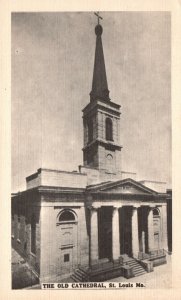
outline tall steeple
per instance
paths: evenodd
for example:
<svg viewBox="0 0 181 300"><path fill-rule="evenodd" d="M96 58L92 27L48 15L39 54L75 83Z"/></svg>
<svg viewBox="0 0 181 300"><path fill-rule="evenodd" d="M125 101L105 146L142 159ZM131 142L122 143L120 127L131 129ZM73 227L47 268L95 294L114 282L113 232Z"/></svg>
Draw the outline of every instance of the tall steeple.
<svg viewBox="0 0 181 300"><path fill-rule="evenodd" d="M119 128L120 124L120 106L110 100L109 95L104 58L101 35L102 35L103 29L99 22L100 17L97 13L98 23L95 28L96 38L96 44L94 68L92 86L92 90L90 94L90 101L83 110L84 139L83 155L84 167L96 169L100 171L100 174L113 174L110 176L116 176L120 174L121 164L121 157L120 132Z"/></svg>
<svg viewBox="0 0 181 300"><path fill-rule="evenodd" d="M109 93L107 81L106 71L104 57L102 42L102 38L101 37L103 30L102 26L99 23L99 18L103 19L97 14L95 14L98 18L98 23L95 28L96 40L96 45L95 56L94 67L92 85L92 90L90 94L90 100L92 101L98 99L109 101Z"/></svg>

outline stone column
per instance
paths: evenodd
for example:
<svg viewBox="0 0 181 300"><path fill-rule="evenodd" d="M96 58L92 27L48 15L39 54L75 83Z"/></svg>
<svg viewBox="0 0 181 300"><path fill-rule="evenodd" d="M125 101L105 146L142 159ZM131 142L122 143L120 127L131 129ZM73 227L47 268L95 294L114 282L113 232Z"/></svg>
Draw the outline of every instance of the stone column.
<svg viewBox="0 0 181 300"><path fill-rule="evenodd" d="M97 262L98 260L98 208L92 207L91 208L90 214L91 212L90 221L90 263L93 264Z"/></svg>
<svg viewBox="0 0 181 300"><path fill-rule="evenodd" d="M145 253L145 233L146 232L142 231L142 252Z"/></svg>
<svg viewBox="0 0 181 300"><path fill-rule="evenodd" d="M118 207L113 207L112 222L112 254L113 260L115 260L119 258L120 254L120 241L119 224L119 212Z"/></svg>
<svg viewBox="0 0 181 300"><path fill-rule="evenodd" d="M162 212L161 216L162 220L162 227L161 225L162 233L162 248L166 250L167 252L168 250L168 240L167 225L167 207L166 205L162 205L161 212Z"/></svg>
<svg viewBox="0 0 181 300"><path fill-rule="evenodd" d="M138 228L138 216L137 207L133 207L132 214L132 253L133 257L138 258L139 246Z"/></svg>
<svg viewBox="0 0 181 300"><path fill-rule="evenodd" d="M151 206L149 209L148 216L148 220L147 218L148 224L147 222L148 226L148 251L150 251L154 249L154 233L153 218L153 209Z"/></svg>

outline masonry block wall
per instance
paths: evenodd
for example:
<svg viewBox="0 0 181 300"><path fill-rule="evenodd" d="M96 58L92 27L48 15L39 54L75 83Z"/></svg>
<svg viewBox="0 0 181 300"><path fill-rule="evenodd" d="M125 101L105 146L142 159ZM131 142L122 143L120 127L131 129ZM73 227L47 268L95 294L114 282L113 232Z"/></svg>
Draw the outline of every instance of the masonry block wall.
<svg viewBox="0 0 181 300"><path fill-rule="evenodd" d="M98 111L98 126L99 130L98 133L99 133L98 137L105 140L106 138L106 125L105 127L106 122L106 118L110 118L112 120L113 130L113 140L115 144L119 144L120 142L120 122L119 118L113 115Z"/></svg>
<svg viewBox="0 0 181 300"><path fill-rule="evenodd" d="M95 123L96 121L95 128L97 128L97 133L96 137L101 139L106 140L106 125L105 127L106 122L106 118L110 118L112 120L113 130L113 139L114 143L119 144L120 142L120 122L119 118L111 114L106 113L101 111L98 111L96 116Z"/></svg>
<svg viewBox="0 0 181 300"><path fill-rule="evenodd" d="M57 197L56 203L50 202L42 203L41 214L41 272L40 277L41 281L45 282L54 279L58 276L60 278L65 276L65 274L71 274L75 268L79 265L89 265L89 240L87 228L86 210L83 202L77 202L71 201L61 202ZM64 211L69 211L75 215L75 221L65 222L59 222L59 217ZM68 262L65 261L66 256L68 257Z"/></svg>
<svg viewBox="0 0 181 300"><path fill-rule="evenodd" d="M77 188L83 188L85 187L87 182L87 178L85 174L56 170L52 170L40 168L35 174L26 178L27 184L27 189L30 189L35 187L44 185L45 186L69 187L69 186Z"/></svg>

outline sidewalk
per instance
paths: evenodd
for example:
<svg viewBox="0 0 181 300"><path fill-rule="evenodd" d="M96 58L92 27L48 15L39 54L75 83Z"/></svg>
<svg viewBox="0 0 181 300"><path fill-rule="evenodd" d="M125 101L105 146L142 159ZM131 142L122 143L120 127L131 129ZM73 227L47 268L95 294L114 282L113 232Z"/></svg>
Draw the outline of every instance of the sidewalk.
<svg viewBox="0 0 181 300"><path fill-rule="evenodd" d="M32 271L29 266L21 256L13 249L12 250L12 265L11 269L12 273L12 289L20 289L37 284L38 284L38 279Z"/></svg>
<svg viewBox="0 0 181 300"><path fill-rule="evenodd" d="M126 283L132 282L143 283L147 289L159 288L160 289L165 288L163 289L168 289L172 287L172 275L171 256L167 256L167 264L162 265L154 268L154 272L148 273L138 277L130 278L132 279L127 279L123 277L119 277L108 280L107 282L128 282ZM24 288L33 289L40 289L40 285L38 283L38 279L31 270L27 263L24 260L13 248L12 251L12 289L20 289ZM72 282L68 278L60 282Z"/></svg>
<svg viewBox="0 0 181 300"><path fill-rule="evenodd" d="M167 256L167 264L162 265L157 267L154 267L154 271L150 273L147 273L141 276L129 279L127 279L123 277L118 277L107 281L110 282L139 282L144 284L146 288L171 288L172 286L172 271L171 260L171 256Z"/></svg>

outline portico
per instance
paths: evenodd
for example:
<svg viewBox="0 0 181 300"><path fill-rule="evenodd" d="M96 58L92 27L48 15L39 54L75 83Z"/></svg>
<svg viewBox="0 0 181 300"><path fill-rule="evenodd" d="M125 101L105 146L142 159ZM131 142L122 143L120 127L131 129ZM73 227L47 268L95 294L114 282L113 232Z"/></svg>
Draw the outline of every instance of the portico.
<svg viewBox="0 0 181 300"><path fill-rule="evenodd" d="M97 191L92 192L92 204L88 206L90 214L90 264L93 265L106 258L111 261L119 260L121 255L126 254L134 258L139 258L140 254L149 253L152 251L162 249L167 247L167 237L164 236L163 225L165 222L165 216L161 212L164 208L164 203L161 204L155 201L156 198L155 191L152 195L152 201L150 200L151 190L144 187L142 192L138 189L136 193L136 187L133 180L127 180L127 185L129 183L129 189L133 192L125 194L125 190L123 182L112 183L109 187L102 187L102 190L100 194L100 185ZM138 191L139 190L140 196L140 201L137 199ZM110 190L112 190L112 195L110 195ZM103 198L100 201L99 198Z"/></svg>

